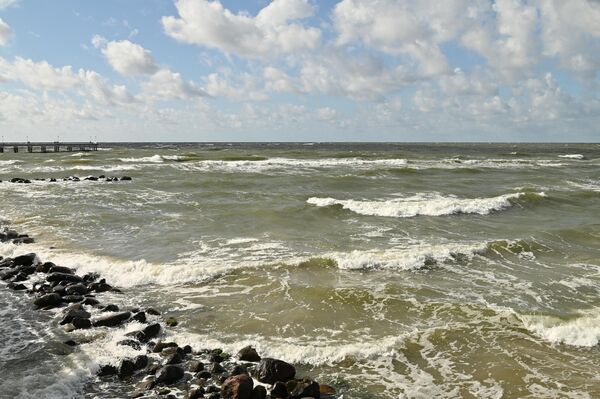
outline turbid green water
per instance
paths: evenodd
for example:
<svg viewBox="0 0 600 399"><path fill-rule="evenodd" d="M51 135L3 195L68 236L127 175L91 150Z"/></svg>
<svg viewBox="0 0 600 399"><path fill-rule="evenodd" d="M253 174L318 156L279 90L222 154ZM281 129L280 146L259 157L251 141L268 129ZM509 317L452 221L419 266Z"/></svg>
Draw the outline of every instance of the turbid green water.
<svg viewBox="0 0 600 399"><path fill-rule="evenodd" d="M78 268L78 272L97 271L127 294L108 298L112 302L153 306L181 320L171 338L198 347L221 347L232 353L250 343L262 354L293 362L301 372L336 387L344 398L565 398L600 397L600 144L538 145L259 144L157 145L112 145L102 151L82 154L0 154L0 216L19 230L35 236L38 243L24 248L2 243L0 255L35 251L46 260ZM4 319L0 331L7 338L1 348L0 368L7 377L0 384L0 392L21 397L113 397L126 394L128 386L101 386L91 375L95 364L132 354L115 343L128 329L95 339L67 356L57 345L63 334L5 290L0 290L0 310ZM6 183L12 177L38 178L98 175L132 176L133 182L36 182L28 185Z"/></svg>

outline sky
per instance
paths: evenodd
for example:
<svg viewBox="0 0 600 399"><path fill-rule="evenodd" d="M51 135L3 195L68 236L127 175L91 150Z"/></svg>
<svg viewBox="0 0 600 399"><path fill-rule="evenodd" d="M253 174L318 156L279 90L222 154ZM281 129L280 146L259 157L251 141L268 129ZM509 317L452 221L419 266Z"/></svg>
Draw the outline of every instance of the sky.
<svg viewBox="0 0 600 399"><path fill-rule="evenodd" d="M0 0L0 133L4 140L195 141L456 141L600 142L600 0L591 0L227 0L64 0L58 1Z"/></svg>

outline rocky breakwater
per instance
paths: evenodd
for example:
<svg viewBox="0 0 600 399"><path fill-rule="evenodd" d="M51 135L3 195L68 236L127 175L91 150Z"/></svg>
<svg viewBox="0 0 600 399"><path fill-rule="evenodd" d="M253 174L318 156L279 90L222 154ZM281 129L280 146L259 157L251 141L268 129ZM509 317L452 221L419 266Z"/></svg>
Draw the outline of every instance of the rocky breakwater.
<svg viewBox="0 0 600 399"><path fill-rule="evenodd" d="M125 386L130 398L155 398L266 399L335 398L335 388L318 383L310 378L299 378L294 366L282 360L262 357L250 346L242 347L234 357L218 348L203 348L164 340L168 329L177 328L177 320L172 317L163 319L158 311L152 308L142 309L136 308L120 309L116 304L102 304L96 295L105 292L122 292L109 284L98 273L90 273L80 276L71 268L41 261L35 252L9 258L0 258L0 280L5 282L8 289L31 295L33 306L42 311L55 311L57 316L54 321L67 332L92 329L114 329L131 322L141 323L143 328L127 333L126 338L117 344L134 348L140 354L130 358L115 359L113 363L100 365L96 372L97 378L104 383L113 383ZM0 241L9 242L27 237L5 228L0 234ZM80 343L70 338L63 343L75 349Z"/></svg>
<svg viewBox="0 0 600 399"><path fill-rule="evenodd" d="M58 181L71 182L89 181L110 182L128 181L132 181L132 178L129 176L115 177L102 175L98 176L89 176L85 177L73 176L69 176L61 178L49 177L51 178L39 178L29 179L21 177L15 177L7 181L11 183L24 184L30 184L34 181L40 182L57 183ZM2 183L1 179L0 183Z"/></svg>

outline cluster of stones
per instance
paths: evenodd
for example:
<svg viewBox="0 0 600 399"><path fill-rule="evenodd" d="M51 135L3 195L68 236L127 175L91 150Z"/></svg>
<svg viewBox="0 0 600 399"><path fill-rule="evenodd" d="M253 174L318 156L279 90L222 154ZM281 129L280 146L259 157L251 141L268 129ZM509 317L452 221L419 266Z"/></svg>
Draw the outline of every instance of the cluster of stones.
<svg viewBox="0 0 600 399"><path fill-rule="evenodd" d="M34 239L26 234L20 234L13 230L7 230L0 231L0 242L11 242L14 244L29 244L34 243Z"/></svg>
<svg viewBox="0 0 600 399"><path fill-rule="evenodd" d="M130 176L114 177L101 175L99 176L90 176L82 178L75 176L69 176L62 178L37 178L33 179L33 181L44 181L52 183L57 182L60 180L65 181L71 182L88 181L102 181L109 182L128 181L132 181L132 178ZM32 180L24 178L20 177L16 177L9 180L10 183L31 184ZM0 184L2 181L0 179Z"/></svg>
<svg viewBox="0 0 600 399"><path fill-rule="evenodd" d="M220 399L267 399L334 398L335 390L327 385L322 385L308 378L297 378L295 367L281 360L270 358L261 358L254 348L247 346L239 351L235 359L220 349L201 349L196 351L189 345L179 346L176 342L162 342L167 327L174 327L178 324L175 318L169 317L161 323L159 319L160 313L152 308L120 310L115 304L102 305L94 294L110 291L120 292L95 273L79 276L70 268L48 262L42 263L34 253L4 259L0 256L0 280L6 281L9 289L27 292L35 296L33 303L36 308L43 310L62 308L60 324L65 326L65 331L103 327L112 328L134 321L145 324L142 329L128 333L127 338L117 343L146 353L132 358L122 359L118 365L105 364L99 368L98 379L118 381L132 385L130 397L201 398ZM9 241L23 237L13 231L5 230L0 233L0 240ZM63 343L75 347L80 344L72 339ZM94 309L100 316L95 317L89 312ZM30 288L22 283L31 279ZM153 318L154 322L147 320Z"/></svg>

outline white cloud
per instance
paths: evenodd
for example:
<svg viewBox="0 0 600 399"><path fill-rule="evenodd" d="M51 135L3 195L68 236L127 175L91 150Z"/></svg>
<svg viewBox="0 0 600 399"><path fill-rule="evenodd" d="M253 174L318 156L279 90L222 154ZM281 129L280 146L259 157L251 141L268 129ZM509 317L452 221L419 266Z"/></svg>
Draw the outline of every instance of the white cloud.
<svg viewBox="0 0 600 399"><path fill-rule="evenodd" d="M20 57L16 57L13 63L4 62L1 66L4 70L0 73L11 80L19 80L28 86L34 89L45 90L53 90L62 91L72 89L79 83L79 79L78 74L74 73L71 66L67 66L56 68L51 65L46 61L36 62L30 59L25 59Z"/></svg>
<svg viewBox="0 0 600 399"><path fill-rule="evenodd" d="M100 35L97 34L93 36L91 41L93 46L96 48L101 48L105 46L107 42L108 42L106 38Z"/></svg>
<svg viewBox="0 0 600 399"><path fill-rule="evenodd" d="M179 18L172 16L162 17L162 23L166 34L181 42L190 43L217 49L229 54L234 54L246 57L259 57L273 55L273 53L287 53L316 48L320 41L321 33L319 29L314 27L306 27L293 21L301 20L314 14L314 10L307 0L274 0L261 10L255 18L244 13L235 14L226 8L217 0L213 1L201 0L178 0L175 4L179 14Z"/></svg>
<svg viewBox="0 0 600 399"><path fill-rule="evenodd" d="M248 73L243 73L234 83L231 73L227 72L224 77L214 72L204 78L206 91L210 96L217 97L224 97L238 101L262 101L269 98L263 91L258 88L259 83L257 78Z"/></svg>
<svg viewBox="0 0 600 399"><path fill-rule="evenodd" d="M15 5L21 0L0 0L0 10L7 8L13 5Z"/></svg>
<svg viewBox="0 0 600 399"><path fill-rule="evenodd" d="M175 73L167 69L162 69L152 75L148 81L143 84L143 91L146 96L153 99L164 100L181 100L205 96L207 95L202 89L198 87L192 82L184 81L179 73Z"/></svg>
<svg viewBox="0 0 600 399"><path fill-rule="evenodd" d="M12 35L12 31L9 25L0 18L0 46L2 46L7 45Z"/></svg>
<svg viewBox="0 0 600 399"><path fill-rule="evenodd" d="M124 75L134 75L151 74L157 71L158 67L154 60L150 51L145 49L139 45L126 40L120 41L112 41L107 43L102 52L112 67L118 72ZM101 40L94 36L93 41L94 46L101 45Z"/></svg>

